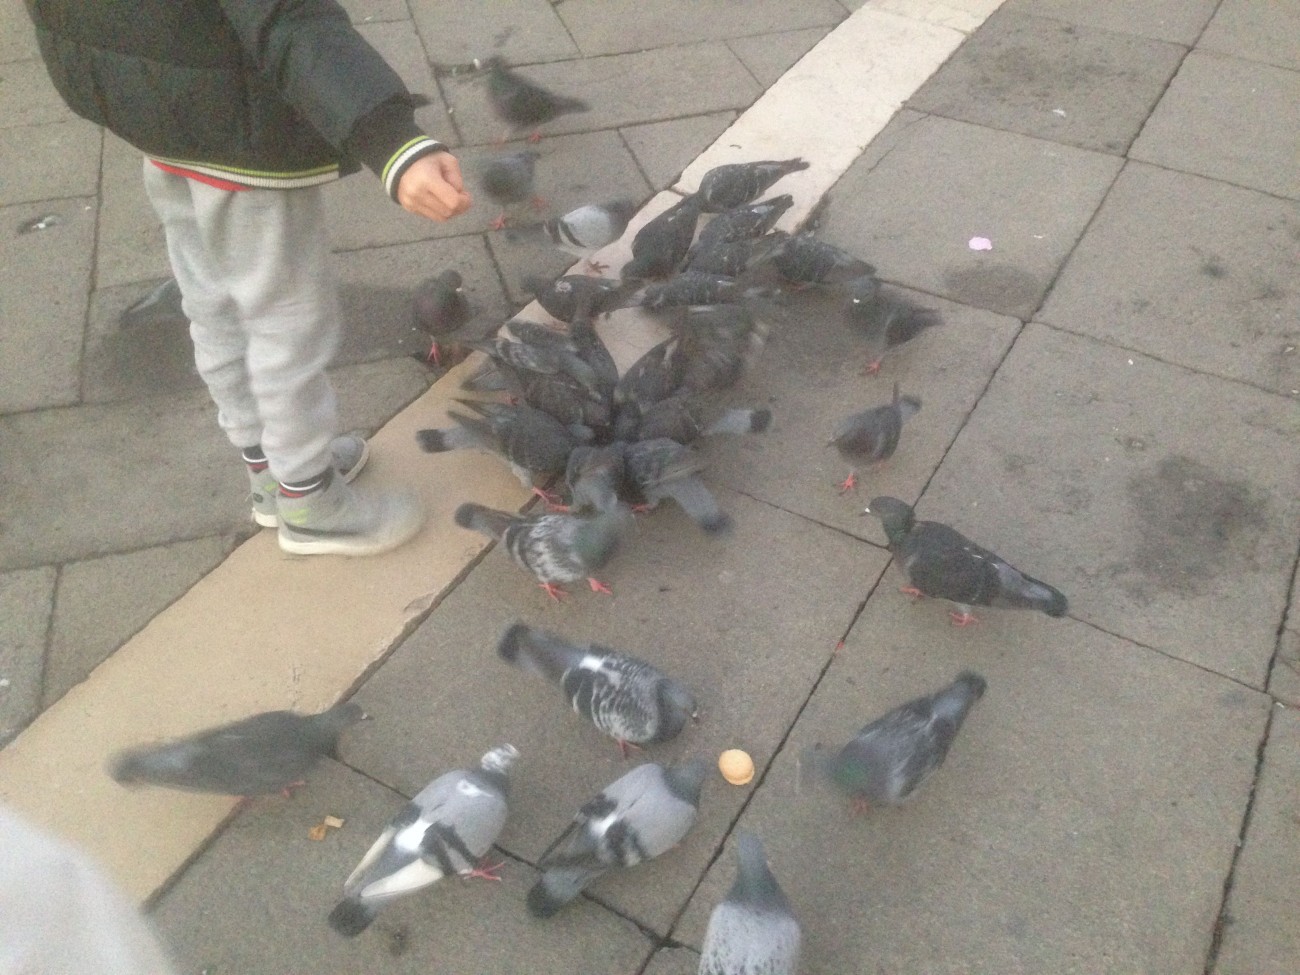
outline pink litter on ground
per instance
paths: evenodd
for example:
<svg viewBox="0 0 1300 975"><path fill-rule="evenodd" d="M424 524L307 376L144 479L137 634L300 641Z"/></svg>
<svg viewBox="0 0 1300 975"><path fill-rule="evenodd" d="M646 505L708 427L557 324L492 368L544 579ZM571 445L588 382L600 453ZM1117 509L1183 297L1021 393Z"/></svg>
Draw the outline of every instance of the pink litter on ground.
<svg viewBox="0 0 1300 975"><path fill-rule="evenodd" d="M985 251L992 250L993 246L991 240L985 237L976 236L971 238L968 243L970 249L978 251Z"/></svg>

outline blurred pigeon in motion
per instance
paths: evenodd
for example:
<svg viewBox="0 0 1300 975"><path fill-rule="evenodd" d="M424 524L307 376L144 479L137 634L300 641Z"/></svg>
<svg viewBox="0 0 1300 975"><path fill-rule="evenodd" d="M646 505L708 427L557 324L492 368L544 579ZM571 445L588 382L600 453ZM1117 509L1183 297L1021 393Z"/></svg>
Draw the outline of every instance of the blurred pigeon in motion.
<svg viewBox="0 0 1300 975"><path fill-rule="evenodd" d="M698 242L701 246L761 237L771 231L782 215L793 206L794 200L789 193L763 201L732 208L714 216L700 229Z"/></svg>
<svg viewBox="0 0 1300 975"><path fill-rule="evenodd" d="M514 320L490 339L467 343L473 348L483 352L500 365L506 378L517 378L520 373L534 373L542 375L565 374L594 394L600 390L600 380L594 368L586 362L569 334L540 324L523 320Z"/></svg>
<svg viewBox="0 0 1300 975"><path fill-rule="evenodd" d="M559 684L572 709L617 742L624 758L630 745L654 744L673 740L689 721L698 718L698 705L688 689L647 662L600 645L577 645L549 632L517 622L508 629L498 643L498 655L507 662Z"/></svg>
<svg viewBox="0 0 1300 975"><path fill-rule="evenodd" d="M479 165L479 173L485 193L503 208L503 212L490 224L491 229L499 230L505 227L507 222L506 210L510 205L530 200L535 209L544 209L546 202L534 194L535 164L541 155L532 149L490 157Z"/></svg>
<svg viewBox="0 0 1300 975"><path fill-rule="evenodd" d="M741 831L736 836L737 875L733 885L724 900L711 913L702 948L698 975L796 975L801 946L801 931L790 905L769 867L762 844L755 834Z"/></svg>
<svg viewBox="0 0 1300 975"><path fill-rule="evenodd" d="M630 867L659 856L678 845L695 822L702 785L709 767L699 758L667 769L652 762L632 769L581 807L571 824L540 859L539 867L544 871L527 896L527 908L534 917L547 919L579 895L590 882L611 869Z"/></svg>
<svg viewBox="0 0 1300 975"><path fill-rule="evenodd" d="M501 865L479 866L504 826L508 813L509 770L520 754L507 743L486 753L475 770L456 770L440 775L414 796L383 831L344 883L344 897L328 915L329 926L344 937L354 937L366 929L386 902L436 883L450 874L499 880L495 872Z"/></svg>
<svg viewBox="0 0 1300 975"><path fill-rule="evenodd" d="M779 290L768 287L756 286L730 276L690 269L677 274L666 281L648 286L635 304L651 312L694 306L740 303L744 301L779 297Z"/></svg>
<svg viewBox="0 0 1300 975"><path fill-rule="evenodd" d="M614 398L616 404L632 403L642 406L648 406L667 398L677 390L681 379L680 371L676 367L680 361L673 358L672 353L681 339L674 335L656 344L634 361L622 375L615 387Z"/></svg>
<svg viewBox="0 0 1300 975"><path fill-rule="evenodd" d="M593 592L611 593L610 589L592 576L613 557L630 526L631 512L624 506L588 518L566 513L549 513L534 515L516 515L466 501L455 510L454 519L458 526L475 531L500 541L514 562L534 575L542 589L557 602L565 594L562 585L586 579Z"/></svg>
<svg viewBox="0 0 1300 975"><path fill-rule="evenodd" d="M478 418L451 411L447 414L457 426L448 428L419 430L416 435L420 448L432 454L467 448L484 449L505 460L525 488L531 488L535 477L551 477L563 471L570 451L581 441L572 431L550 415L525 404L505 404L482 401L458 400L458 402L480 414Z"/></svg>
<svg viewBox="0 0 1300 975"><path fill-rule="evenodd" d="M679 269L692 243L701 211L701 205L697 194L686 197L649 221L638 230L631 243L632 259L619 271L623 279L640 279L665 277L674 273Z"/></svg>
<svg viewBox="0 0 1300 975"><path fill-rule="evenodd" d="M488 71L488 96L494 112L508 127L506 135L513 131L533 128L528 141L535 142L540 141L539 127L565 114L587 112L591 107L579 99L555 94L513 72L500 57L492 57L482 64Z"/></svg>
<svg viewBox="0 0 1300 975"><path fill-rule="evenodd" d="M745 305L733 304L693 306L669 326L681 340L672 351L673 361L668 365L679 377L678 392L703 393L727 388L737 382L749 364L763 348L768 332L766 323L754 316Z"/></svg>
<svg viewBox="0 0 1300 975"><path fill-rule="evenodd" d="M770 425L772 412L765 408L727 408L714 420L706 421L703 416L703 408L698 397L678 393L641 410L635 432L635 439L648 440L666 438L688 445L700 438L724 434L744 435L765 432Z"/></svg>
<svg viewBox="0 0 1300 975"><path fill-rule="evenodd" d="M321 757L334 755L341 731L367 716L355 703L342 703L314 716L287 711L265 712L166 743L136 747L118 753L110 759L108 770L112 778L123 785L151 784L183 790L245 797L285 792L300 782Z"/></svg>
<svg viewBox="0 0 1300 975"><path fill-rule="evenodd" d="M615 511L621 503L618 492L625 478L624 443L617 441L601 446L582 445L574 448L569 457L565 477L570 499L567 510L577 514L583 514Z"/></svg>
<svg viewBox="0 0 1300 975"><path fill-rule="evenodd" d="M443 344L447 339L461 331L471 320L470 305L464 293L461 275L456 270L447 270L438 275L427 278L418 285L414 294L412 319L415 329L430 338L431 346L426 359L441 367L455 365L457 350L449 357L444 354Z"/></svg>
<svg viewBox="0 0 1300 975"><path fill-rule="evenodd" d="M629 284L620 280L582 275L567 275L556 278L528 275L522 279L523 287L533 295L544 310L558 320L569 323L579 320L588 321L621 306L627 296L637 289L635 283Z"/></svg>
<svg viewBox="0 0 1300 975"><path fill-rule="evenodd" d="M842 494L856 487L858 468L869 464L883 462L893 455L897 447L903 423L921 409L921 399L911 396L900 396L899 384L894 383L892 403L851 414L838 421L829 444L835 446L839 453L851 466L851 472L839 486Z"/></svg>
<svg viewBox="0 0 1300 975"><path fill-rule="evenodd" d="M978 622L971 612L973 605L1039 610L1052 617L1064 616L1068 608L1067 599L1060 591L1023 573L992 552L979 546L951 527L942 523L916 520L912 507L895 497L877 497L871 501L863 514L873 514L881 520L891 552L911 584L902 591L915 596L930 596L954 602L960 612L951 614L955 626Z"/></svg>
<svg viewBox="0 0 1300 975"><path fill-rule="evenodd" d="M856 811L862 812L872 805L895 805L904 801L942 764L970 709L986 690L986 680L975 672L963 671L952 684L935 693L908 702L862 728L853 739L835 753L815 745L801 755L801 777L806 763L808 770L826 775L837 787L852 797Z"/></svg>
<svg viewBox="0 0 1300 975"><path fill-rule="evenodd" d="M808 231L787 238L776 250L771 262L784 279L796 285L844 285L875 275L874 266L835 246L818 239Z"/></svg>
<svg viewBox="0 0 1300 975"><path fill-rule="evenodd" d="M720 507L716 498L699 477L704 467L703 457L693 448L665 438L642 440L627 445L624 451L626 477L650 509L666 498L673 499L697 525L708 534L718 534L731 529L732 520Z"/></svg>
<svg viewBox="0 0 1300 975"><path fill-rule="evenodd" d="M577 257L586 259L585 266L588 271L597 274L603 273L609 266L590 260L591 253L621 238L638 206L630 200L620 200L602 204L587 204L546 222L541 226L549 239L559 248Z"/></svg>
<svg viewBox="0 0 1300 975"><path fill-rule="evenodd" d="M874 277L868 277L851 282L849 289L850 298L846 310L848 323L861 333L867 341L870 359L863 374L874 374L878 372L884 355L888 350L908 342L926 329L940 324L940 317L934 310L920 307L901 297L881 292Z"/></svg>
<svg viewBox="0 0 1300 975"><path fill-rule="evenodd" d="M706 212L718 213L750 203L756 199L778 181L791 173L807 169L810 164L799 157L783 161L761 161L720 165L708 171L701 180L698 192L702 209Z"/></svg>

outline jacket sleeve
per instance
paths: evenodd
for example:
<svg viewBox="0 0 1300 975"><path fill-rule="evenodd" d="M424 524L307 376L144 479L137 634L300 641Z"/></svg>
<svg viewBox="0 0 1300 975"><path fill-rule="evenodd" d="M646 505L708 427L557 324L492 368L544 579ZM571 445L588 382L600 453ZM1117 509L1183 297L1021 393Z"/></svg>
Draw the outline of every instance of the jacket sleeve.
<svg viewBox="0 0 1300 975"><path fill-rule="evenodd" d="M358 159L383 180L387 192L395 201L397 182L411 161L446 147L424 134L415 123L411 96L400 77L352 26L347 13L333 0L219 0L222 8L251 60L287 101L335 148Z"/></svg>

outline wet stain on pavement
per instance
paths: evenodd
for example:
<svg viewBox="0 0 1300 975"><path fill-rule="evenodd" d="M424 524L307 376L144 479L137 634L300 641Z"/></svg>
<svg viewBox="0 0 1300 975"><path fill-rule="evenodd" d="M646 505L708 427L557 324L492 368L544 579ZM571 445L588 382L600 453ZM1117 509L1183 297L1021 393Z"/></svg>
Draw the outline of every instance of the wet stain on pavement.
<svg viewBox="0 0 1300 975"><path fill-rule="evenodd" d="M957 301L1002 312L1032 311L1041 298L1046 285L1033 275L1007 264L993 263L981 263L975 266L965 266L949 270L944 277L945 290Z"/></svg>

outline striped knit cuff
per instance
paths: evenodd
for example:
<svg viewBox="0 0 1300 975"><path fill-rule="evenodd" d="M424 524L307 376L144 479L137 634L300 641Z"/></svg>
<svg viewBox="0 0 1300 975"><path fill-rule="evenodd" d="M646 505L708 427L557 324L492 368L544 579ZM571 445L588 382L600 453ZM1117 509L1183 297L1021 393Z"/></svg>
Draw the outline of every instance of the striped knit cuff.
<svg viewBox="0 0 1300 975"><path fill-rule="evenodd" d="M435 152L448 151L446 145L426 136L422 136L411 140L401 147L389 160L383 170L381 177L386 193L396 202L398 184L406 169L417 159Z"/></svg>

